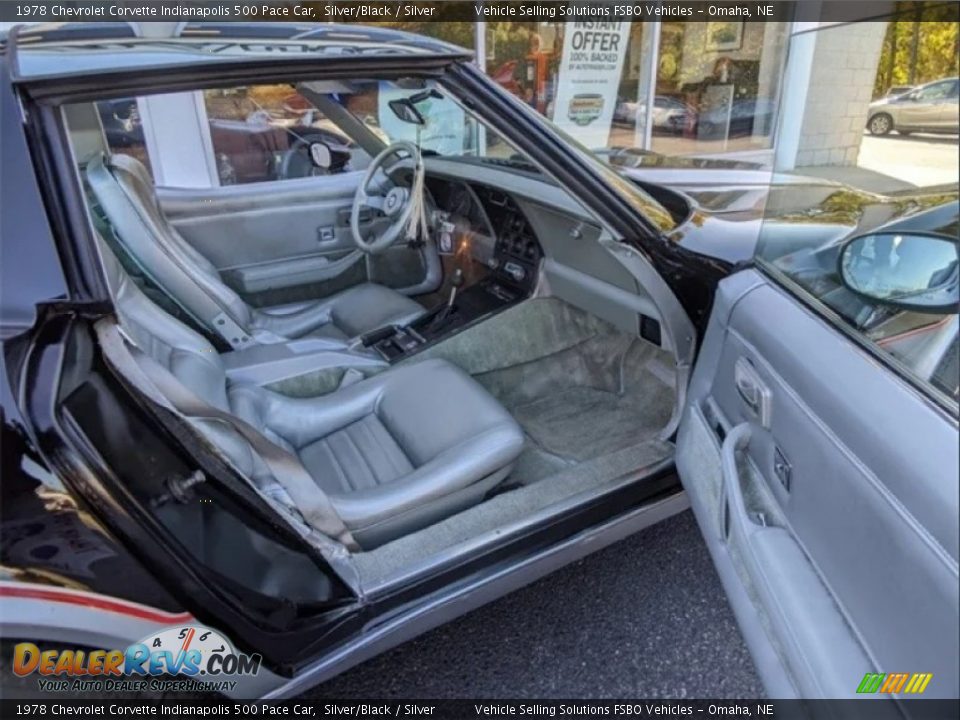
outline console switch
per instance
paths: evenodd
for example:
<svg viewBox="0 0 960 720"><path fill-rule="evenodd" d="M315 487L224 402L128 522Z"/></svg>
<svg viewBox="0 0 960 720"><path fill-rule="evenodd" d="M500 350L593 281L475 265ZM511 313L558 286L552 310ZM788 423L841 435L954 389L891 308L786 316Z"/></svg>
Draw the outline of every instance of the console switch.
<svg viewBox="0 0 960 720"><path fill-rule="evenodd" d="M526 270L520 265L511 261L509 261L504 264L503 269L512 279L518 283L522 283L526 276Z"/></svg>

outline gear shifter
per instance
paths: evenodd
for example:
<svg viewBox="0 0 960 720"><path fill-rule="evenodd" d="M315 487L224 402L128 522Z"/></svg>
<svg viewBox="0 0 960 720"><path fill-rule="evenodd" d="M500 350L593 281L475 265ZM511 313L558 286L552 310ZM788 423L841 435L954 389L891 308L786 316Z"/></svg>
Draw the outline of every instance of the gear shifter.
<svg viewBox="0 0 960 720"><path fill-rule="evenodd" d="M447 311L447 316L453 310L457 294L459 289L463 284L464 280L462 271L459 267L454 270L451 279L451 289L446 309Z"/></svg>
<svg viewBox="0 0 960 720"><path fill-rule="evenodd" d="M458 267L454 271L450 279L451 288L447 303L440 310L434 317L429 326L431 330L435 330L441 327L447 320L455 309L455 304L456 298L459 288L463 285L464 279L462 270Z"/></svg>

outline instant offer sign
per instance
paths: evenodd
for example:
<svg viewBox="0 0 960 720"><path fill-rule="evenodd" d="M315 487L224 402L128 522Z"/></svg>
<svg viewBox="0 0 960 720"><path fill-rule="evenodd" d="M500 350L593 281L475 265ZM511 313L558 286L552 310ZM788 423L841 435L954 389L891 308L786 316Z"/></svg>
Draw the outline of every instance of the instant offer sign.
<svg viewBox="0 0 960 720"><path fill-rule="evenodd" d="M606 146L617 99L617 91L628 44L629 22L578 22L566 24L563 48L553 112L553 121L590 148Z"/></svg>

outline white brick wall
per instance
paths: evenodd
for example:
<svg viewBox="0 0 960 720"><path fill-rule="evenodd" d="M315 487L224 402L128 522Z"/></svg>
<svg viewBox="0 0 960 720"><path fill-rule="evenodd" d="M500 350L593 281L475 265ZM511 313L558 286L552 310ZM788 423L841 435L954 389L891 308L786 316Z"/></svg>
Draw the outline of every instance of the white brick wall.
<svg viewBox="0 0 960 720"><path fill-rule="evenodd" d="M796 166L855 165L870 102L886 28L886 22L866 22L828 28L818 31L796 162Z"/></svg>

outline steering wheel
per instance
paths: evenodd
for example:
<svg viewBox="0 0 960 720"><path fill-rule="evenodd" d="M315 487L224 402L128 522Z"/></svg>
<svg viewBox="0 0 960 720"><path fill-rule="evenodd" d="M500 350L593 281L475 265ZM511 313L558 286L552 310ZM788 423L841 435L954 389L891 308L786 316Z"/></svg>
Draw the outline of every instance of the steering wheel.
<svg viewBox="0 0 960 720"><path fill-rule="evenodd" d="M423 166L418 149L412 143L400 141L392 144L379 153L371 162L354 196L350 218L350 228L354 242L361 251L370 254L379 254L388 249L407 228L416 204L409 189L395 184L384 194L370 191L369 186L375 175L383 166L388 158L405 154L413 161L414 176L412 184L413 188L422 187ZM382 211L392 222L376 237L364 238L360 228L360 212L365 207Z"/></svg>

